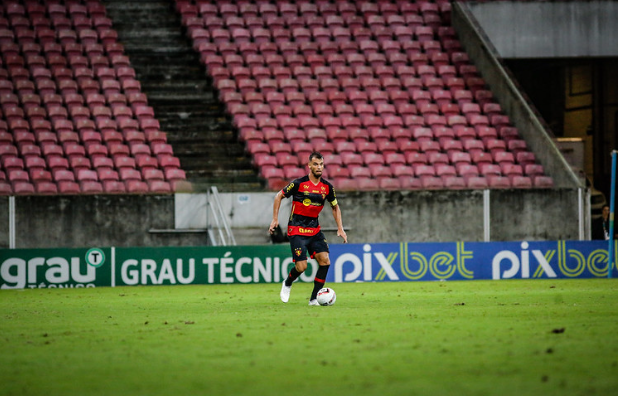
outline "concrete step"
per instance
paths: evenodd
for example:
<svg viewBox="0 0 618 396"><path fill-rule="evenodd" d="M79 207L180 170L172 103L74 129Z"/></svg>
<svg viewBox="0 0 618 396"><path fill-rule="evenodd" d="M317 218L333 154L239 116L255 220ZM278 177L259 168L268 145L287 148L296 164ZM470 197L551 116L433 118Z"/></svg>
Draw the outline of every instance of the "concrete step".
<svg viewBox="0 0 618 396"><path fill-rule="evenodd" d="M164 124L167 125L166 130L170 144L195 144L196 141L203 142L206 144L219 145L223 143L228 143L239 147L240 150L244 149L244 145L237 145L238 139L237 133L234 131L229 131L211 130L208 124L192 126L184 126L181 124L176 124L172 122ZM204 147L208 149L214 150L218 147Z"/></svg>
<svg viewBox="0 0 618 396"><path fill-rule="evenodd" d="M201 153L206 152L211 153L210 157L220 157L225 156L242 157L245 155L244 146L236 144L235 138L220 139L220 135L213 135L209 137L207 133L193 138L175 139L173 135L168 136L168 139L175 148L174 152L178 155L191 155L194 153Z"/></svg>
<svg viewBox="0 0 618 396"><path fill-rule="evenodd" d="M163 64L157 65L142 65L132 62L132 66L135 68L137 77L139 79L146 79L152 81L157 81L166 82L188 80L192 81L197 80L201 77L205 79L205 74L200 65L188 65L182 68L172 66Z"/></svg>
<svg viewBox="0 0 618 396"><path fill-rule="evenodd" d="M222 114L223 109L220 104L214 104L204 103L200 105L195 105L182 103L170 102L166 100L159 101L160 98L153 96L151 105L165 110L165 114L161 114L159 118L162 122L168 118L174 121L178 119L184 120L188 122L194 121L198 119L202 120L206 119L212 130L215 126L218 128L232 128L232 123L231 118Z"/></svg>
<svg viewBox="0 0 618 396"><path fill-rule="evenodd" d="M263 191L265 183L257 175L243 144L238 141L237 132L233 130L230 118L225 113L225 106L218 100L218 94L199 59L199 55L193 49L174 7L174 2L154 0L140 0L134 1L104 0L108 13L131 61L142 87L161 124L161 129L167 132L168 139L195 189L215 184L227 191Z"/></svg>
<svg viewBox="0 0 618 396"><path fill-rule="evenodd" d="M189 114L190 119L185 119L180 112L165 117L158 117L161 124L167 126L166 130L170 135L178 137L179 140L197 138L212 137L220 140L225 137L225 139L230 141L238 136L232 128L225 124L214 119L207 119L203 118L199 119L193 117Z"/></svg>
<svg viewBox="0 0 618 396"><path fill-rule="evenodd" d="M197 139L219 143L223 141L232 143L236 143L238 139L236 131L224 130L219 130L214 126L207 122L201 124L187 125L181 122L176 122L170 120L165 122L166 123L161 122L162 125L166 125L165 129L168 135L170 141L175 143L190 142Z"/></svg>
<svg viewBox="0 0 618 396"><path fill-rule="evenodd" d="M131 61L142 64L146 64L151 63L160 64L185 66L188 64L199 63L199 57L197 53L190 49L185 48L171 47L160 48L158 47L144 47L144 50L134 50L131 57Z"/></svg>
<svg viewBox="0 0 618 396"><path fill-rule="evenodd" d="M135 0L130 1L122 0L103 0L108 15L115 16L114 22L119 24L126 23L133 21L135 25L146 25L149 21L157 19L169 19L165 17L175 14L173 2L167 1L143 0L145 1ZM123 16L129 14L133 17L140 16L144 18L123 18Z"/></svg>
<svg viewBox="0 0 618 396"><path fill-rule="evenodd" d="M172 95L177 92L188 93L200 93L209 99L210 102L219 103L218 96L214 94L212 86L210 82L201 77L202 78L175 80L168 79L161 81L146 81L142 82L142 87L149 90L149 94L158 93L162 95L174 96Z"/></svg>
<svg viewBox="0 0 618 396"><path fill-rule="evenodd" d="M219 112L223 111L223 105L219 101L217 96L211 91L207 91L205 87L201 87L202 91L185 86L187 89L172 91L166 87L158 87L154 90L148 92L148 97L155 101L157 105L172 107L168 111L185 111L185 109L208 109L215 110ZM144 85L141 87L145 90Z"/></svg>

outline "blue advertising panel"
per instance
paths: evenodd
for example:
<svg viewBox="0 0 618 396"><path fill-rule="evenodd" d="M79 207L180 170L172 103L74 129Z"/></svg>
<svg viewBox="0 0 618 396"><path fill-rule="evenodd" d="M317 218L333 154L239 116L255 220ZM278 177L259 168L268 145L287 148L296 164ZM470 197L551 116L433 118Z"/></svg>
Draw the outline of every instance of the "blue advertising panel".
<svg viewBox="0 0 618 396"><path fill-rule="evenodd" d="M606 277L608 273L608 243L603 241L525 241L521 242L459 242L437 243L391 243L344 245L331 245L331 267L327 281L334 282L382 281L412 281L506 279L551 278L579 278Z"/></svg>

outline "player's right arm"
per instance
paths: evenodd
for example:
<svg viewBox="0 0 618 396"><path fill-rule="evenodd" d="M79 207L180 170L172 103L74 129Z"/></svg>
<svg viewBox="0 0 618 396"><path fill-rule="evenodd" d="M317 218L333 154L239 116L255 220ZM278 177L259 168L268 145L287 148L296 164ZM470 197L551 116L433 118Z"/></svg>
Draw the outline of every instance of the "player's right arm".
<svg viewBox="0 0 618 396"><path fill-rule="evenodd" d="M298 179L291 182L281 190L279 191L275 197L273 205L273 218L270 226L269 231L272 235L279 224L278 217L282 199L289 197L297 191L298 187Z"/></svg>
<svg viewBox="0 0 618 396"><path fill-rule="evenodd" d="M273 216L269 229L270 234L273 234L276 228L279 224L278 217L281 204L282 200L284 197L282 191L279 191L275 197L273 205Z"/></svg>

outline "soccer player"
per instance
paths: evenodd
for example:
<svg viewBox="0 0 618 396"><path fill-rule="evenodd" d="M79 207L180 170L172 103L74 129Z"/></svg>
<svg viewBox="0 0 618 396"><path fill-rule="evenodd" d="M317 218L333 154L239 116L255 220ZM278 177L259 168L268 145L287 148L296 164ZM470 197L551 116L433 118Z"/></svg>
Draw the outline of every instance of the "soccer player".
<svg viewBox="0 0 618 396"><path fill-rule="evenodd" d="M316 299L318 291L324 286L330 264L328 244L318 222L318 216L327 200L330 204L337 227L337 236L343 238L344 243L347 243L347 235L343 228L341 211L338 204L333 186L326 180L322 178L324 166L323 156L319 152L314 152L309 155L308 175L294 180L276 194L273 206L273 218L268 232L273 233L279 224L278 215L282 199L292 197L293 201L287 232L295 265L282 285L280 296L284 303L288 302L292 284L307 269L307 252L316 259L319 265L314 281L314 285L308 305L319 305Z"/></svg>

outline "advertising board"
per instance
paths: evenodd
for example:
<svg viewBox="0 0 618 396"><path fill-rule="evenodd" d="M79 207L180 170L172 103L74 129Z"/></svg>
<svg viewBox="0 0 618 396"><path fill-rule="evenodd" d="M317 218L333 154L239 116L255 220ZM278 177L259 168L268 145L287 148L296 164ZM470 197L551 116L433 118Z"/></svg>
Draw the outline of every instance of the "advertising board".
<svg viewBox="0 0 618 396"><path fill-rule="evenodd" d="M0 289L47 288L67 288L113 286L254 283L278 283L284 280L293 264L288 244L272 245L220 247L201 247L131 248L97 247L66 249L17 249L0 251ZM511 279L608 277L608 242L600 241L520 241L516 242L478 242L335 244L330 246L331 267L326 282L374 282ZM317 263L310 259L308 269L299 279L305 282L311 282L317 270Z"/></svg>

